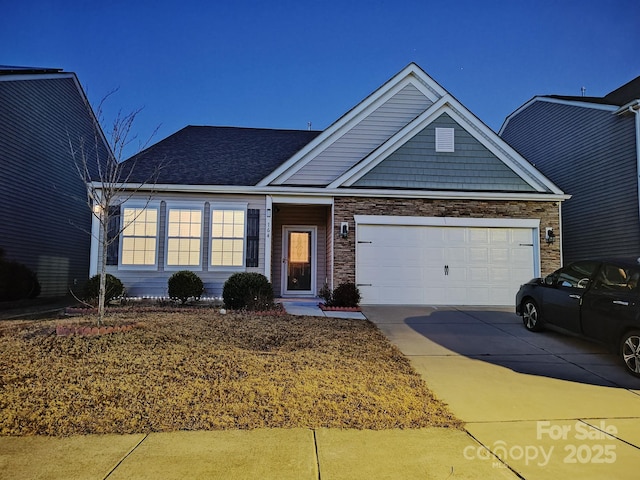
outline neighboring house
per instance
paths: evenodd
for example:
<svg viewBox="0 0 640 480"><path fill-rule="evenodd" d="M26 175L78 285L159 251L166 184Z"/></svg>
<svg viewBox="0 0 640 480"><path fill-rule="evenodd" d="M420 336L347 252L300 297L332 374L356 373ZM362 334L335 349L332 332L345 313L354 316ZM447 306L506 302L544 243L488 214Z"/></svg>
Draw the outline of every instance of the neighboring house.
<svg viewBox="0 0 640 480"><path fill-rule="evenodd" d="M572 197L562 205L562 234L561 241L564 261L569 262L587 257L640 256L640 214L639 207L640 185L639 179L640 167L640 76L603 97L560 96L556 95L536 96L507 117L500 131L501 137L532 163L540 171Z"/></svg>
<svg viewBox="0 0 640 480"><path fill-rule="evenodd" d="M222 127L186 127L126 162L132 167L131 185L149 178L160 163L156 185L147 185L146 190L155 192L147 205L148 192L139 191L120 206L123 232L108 257L108 271L122 279L130 296L166 296L168 276L179 269L193 270L204 280L207 296L220 296L225 280L236 271L260 272L270 279L278 297L315 296L325 283L332 288L344 282L356 282L366 304L422 304L513 305L517 287L532 277L558 268L560 261L559 245L545 243L547 227L559 233L559 204L568 197L416 65L409 65L322 132ZM99 250L96 242L92 256L93 271L97 271Z"/></svg>
<svg viewBox="0 0 640 480"><path fill-rule="evenodd" d="M77 294L88 278L90 246L91 212L87 205L86 186L79 176L71 154L70 141L78 150L80 139L87 140L87 148L91 148L96 136L96 120L75 74L56 69L0 66L0 217L0 248L4 249L6 258L25 264L36 273L40 283L42 297L65 296L74 287Z"/></svg>

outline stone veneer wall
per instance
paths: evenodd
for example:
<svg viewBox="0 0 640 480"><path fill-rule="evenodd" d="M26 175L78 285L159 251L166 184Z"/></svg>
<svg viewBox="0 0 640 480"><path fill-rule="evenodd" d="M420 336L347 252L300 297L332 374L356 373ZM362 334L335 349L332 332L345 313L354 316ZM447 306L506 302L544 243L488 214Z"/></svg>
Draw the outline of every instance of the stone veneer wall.
<svg viewBox="0 0 640 480"><path fill-rule="evenodd" d="M540 249L541 275L547 275L561 266L560 249L559 207L557 202L546 202L507 200L503 201L453 200L344 197L334 197L334 287L344 282L355 282L355 251L356 239L354 215L424 216L429 217L497 218L540 219ZM545 227L552 227L557 236L556 244L547 245L545 239ZM347 239L340 237L340 223L348 220L350 229Z"/></svg>

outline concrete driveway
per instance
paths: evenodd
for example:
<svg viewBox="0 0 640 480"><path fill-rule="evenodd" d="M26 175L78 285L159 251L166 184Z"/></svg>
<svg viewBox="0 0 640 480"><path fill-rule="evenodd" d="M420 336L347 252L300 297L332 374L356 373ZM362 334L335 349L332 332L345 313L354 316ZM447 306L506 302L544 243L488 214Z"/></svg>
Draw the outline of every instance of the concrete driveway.
<svg viewBox="0 0 640 480"><path fill-rule="evenodd" d="M483 307L458 308L369 306L362 310L410 360L435 394L447 403L455 414L466 422L466 430L492 453L471 444L459 453L466 458L483 459L499 469L509 468L521 478L535 479L579 478L583 479L630 478L640 474L640 380L626 373L615 357L598 345L576 338L549 331L538 333L527 332L512 309Z"/></svg>

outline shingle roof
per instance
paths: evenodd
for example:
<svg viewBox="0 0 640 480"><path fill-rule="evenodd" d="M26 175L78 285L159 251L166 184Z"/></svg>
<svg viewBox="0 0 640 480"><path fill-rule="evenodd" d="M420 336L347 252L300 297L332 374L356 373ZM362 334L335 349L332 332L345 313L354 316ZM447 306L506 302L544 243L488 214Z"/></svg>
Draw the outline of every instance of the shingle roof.
<svg viewBox="0 0 640 480"><path fill-rule="evenodd" d="M254 185L293 155L322 132L317 131L299 130L281 130L232 127L188 126L177 132L129 159L124 164L123 173L133 166L133 172L129 179L131 183L147 182L157 173L155 183L162 184L197 185L226 185L247 186ZM161 165L161 169L157 172L157 165Z"/></svg>
<svg viewBox="0 0 640 480"><path fill-rule="evenodd" d="M563 100L609 105L621 106L625 105L633 100L640 99L640 75L624 85L602 97L565 96L559 95L545 95L545 97Z"/></svg>

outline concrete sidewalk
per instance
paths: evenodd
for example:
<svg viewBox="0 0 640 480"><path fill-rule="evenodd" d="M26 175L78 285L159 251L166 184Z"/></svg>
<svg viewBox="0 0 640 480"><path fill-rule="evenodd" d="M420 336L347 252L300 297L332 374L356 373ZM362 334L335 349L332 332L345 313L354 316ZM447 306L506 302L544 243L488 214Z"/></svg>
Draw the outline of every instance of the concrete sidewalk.
<svg viewBox="0 0 640 480"><path fill-rule="evenodd" d="M492 308L366 307L365 313L409 359L434 393L449 405L454 414L466 422L466 429L483 447L475 451L471 448L464 451L465 458L472 458L486 464L495 464L497 456L523 479L558 479L563 478L602 479L633 478L638 476L640 463L640 380L626 373L617 358L599 346L583 340L548 331L537 333L528 332L510 308Z"/></svg>
<svg viewBox="0 0 640 480"><path fill-rule="evenodd" d="M319 306L319 299L302 299L296 300L287 299L279 301L290 315L305 316L316 316L334 318L359 319L365 320L366 318L362 312L338 311L332 310L322 310Z"/></svg>
<svg viewBox="0 0 640 480"><path fill-rule="evenodd" d="M35 437L0 437L0 478L16 480L29 479L226 479L357 480L386 479L418 480L455 478L470 479L512 479L517 477L502 465L498 468L490 462L465 457L464 451L474 452L483 448L465 432L458 430L436 429L370 431L323 429L317 430L297 429L263 429L248 431L182 432L129 435L112 435L59 438Z"/></svg>

